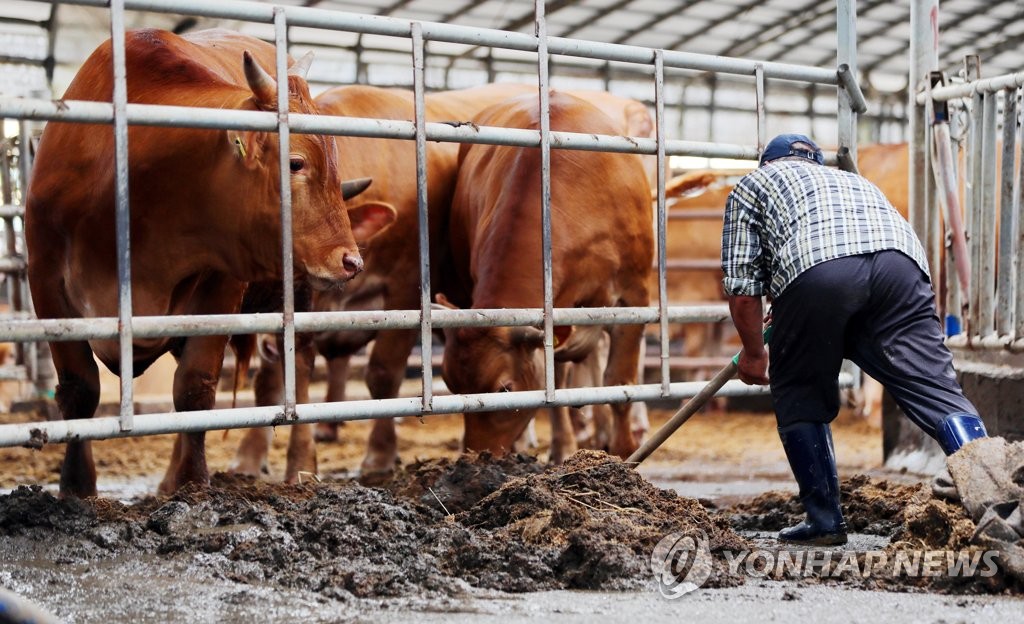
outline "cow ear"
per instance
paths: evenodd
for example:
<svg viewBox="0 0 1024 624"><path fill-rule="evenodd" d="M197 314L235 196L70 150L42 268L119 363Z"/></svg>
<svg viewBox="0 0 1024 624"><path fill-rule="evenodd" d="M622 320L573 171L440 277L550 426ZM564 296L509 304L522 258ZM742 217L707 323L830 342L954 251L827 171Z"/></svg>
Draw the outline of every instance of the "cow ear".
<svg viewBox="0 0 1024 624"><path fill-rule="evenodd" d="M455 310L459 309L456 305L451 302L443 293L437 293L435 296L435 300L434 309L451 309Z"/></svg>
<svg viewBox="0 0 1024 624"><path fill-rule="evenodd" d="M397 213L393 206L386 203L371 201L349 209L348 213L354 238L359 243L365 243L388 227L395 221Z"/></svg>
<svg viewBox="0 0 1024 624"><path fill-rule="evenodd" d="M262 156L265 142L267 137L267 133L242 131L244 132L228 132L226 136L231 145L231 149L238 160L245 166L251 168L259 166L260 160Z"/></svg>

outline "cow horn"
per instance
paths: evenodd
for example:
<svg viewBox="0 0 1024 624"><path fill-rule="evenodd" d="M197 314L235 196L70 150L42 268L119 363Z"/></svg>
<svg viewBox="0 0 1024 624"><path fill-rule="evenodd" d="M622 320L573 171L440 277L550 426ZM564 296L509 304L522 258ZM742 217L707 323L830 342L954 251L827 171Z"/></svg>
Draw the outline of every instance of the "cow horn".
<svg viewBox="0 0 1024 624"><path fill-rule="evenodd" d="M515 327L511 328L510 336L513 344L529 347L538 348L543 346L544 336L544 331L538 328L530 326L524 327Z"/></svg>
<svg viewBox="0 0 1024 624"><path fill-rule="evenodd" d="M367 189L372 184L372 178L368 177L355 179L341 182L341 187L343 198L346 201L357 196Z"/></svg>
<svg viewBox="0 0 1024 624"><path fill-rule="evenodd" d="M246 50L243 54L245 75L250 88L259 101L265 103L271 103L276 102L276 98L277 84L274 78L255 61L250 52Z"/></svg>
<svg viewBox="0 0 1024 624"><path fill-rule="evenodd" d="M295 76L306 79L313 59L314 54L312 51L308 51L288 69L288 75Z"/></svg>

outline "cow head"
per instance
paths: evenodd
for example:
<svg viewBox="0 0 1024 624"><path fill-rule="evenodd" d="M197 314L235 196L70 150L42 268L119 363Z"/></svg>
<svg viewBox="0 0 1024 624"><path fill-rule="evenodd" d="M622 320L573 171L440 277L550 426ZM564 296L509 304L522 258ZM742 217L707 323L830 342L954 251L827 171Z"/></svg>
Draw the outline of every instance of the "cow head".
<svg viewBox="0 0 1024 624"><path fill-rule="evenodd" d="M453 393L466 394L542 390L544 382L543 345L544 331L533 327L471 327L444 329L445 343L442 373L446 384ZM507 453L533 417L536 409L523 409L465 415L464 450L487 451L497 454ZM556 327L555 342L565 341L572 327ZM436 298L440 308L458 309L440 293Z"/></svg>
<svg viewBox="0 0 1024 624"><path fill-rule="evenodd" d="M396 213L392 206L376 202L366 203L350 211L346 209L345 200L352 198L369 185L369 179L345 182L340 179L336 143L331 136L291 133L290 138L290 176L294 262L294 270L318 290L337 286L358 274L364 265L357 245L367 240L394 221ZM245 211L252 219L254 255L266 273L279 274L280 232L279 141L273 132L234 132L227 134L237 163L241 165L245 179L233 181L236 191L249 203ZM277 83L247 51L243 56L245 76L252 94L250 101L257 110L277 111ZM308 90L305 75L311 61L310 53L288 68L289 113L318 114L318 109Z"/></svg>

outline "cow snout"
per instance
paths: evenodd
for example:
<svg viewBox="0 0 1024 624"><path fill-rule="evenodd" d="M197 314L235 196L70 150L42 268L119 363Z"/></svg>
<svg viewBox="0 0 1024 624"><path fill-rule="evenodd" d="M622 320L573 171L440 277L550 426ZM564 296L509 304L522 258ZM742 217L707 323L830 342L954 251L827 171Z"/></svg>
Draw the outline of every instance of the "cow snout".
<svg viewBox="0 0 1024 624"><path fill-rule="evenodd" d="M361 257L358 253L345 253L342 260L343 267L348 275L346 276L349 278L353 277L362 271L364 267L363 259Z"/></svg>

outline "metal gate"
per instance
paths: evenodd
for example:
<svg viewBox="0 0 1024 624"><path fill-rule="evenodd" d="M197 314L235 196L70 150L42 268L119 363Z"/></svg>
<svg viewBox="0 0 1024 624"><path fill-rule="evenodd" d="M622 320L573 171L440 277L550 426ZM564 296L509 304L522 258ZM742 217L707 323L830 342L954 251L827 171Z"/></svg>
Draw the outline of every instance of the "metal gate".
<svg viewBox="0 0 1024 624"><path fill-rule="evenodd" d="M726 306L668 306L666 298L665 209L665 157L675 155L756 159L766 139L764 85L767 78L836 86L839 92L839 154L847 148L855 159L856 115L867 107L856 81L855 2L838 0L838 69L817 68L547 36L543 0L535 1L535 35L454 25L243 1L213 3L202 0L75 0L66 4L110 6L115 85L113 103L0 98L0 118L112 124L115 137L120 314L117 318L8 320L0 324L0 340L27 342L49 340L113 339L121 341L121 416L70 421L0 425L0 446L38 446L44 443L283 424L649 400L694 396L703 384L670 382L668 354L668 323L717 322L729 318ZM421 308L415 311L294 313L293 277L284 272L284 312L248 315L132 317L128 257L127 128L131 125L277 131L282 146L281 179L287 179L289 134L294 132L412 140L416 143L420 234ZM659 298L657 306L635 308L553 309L551 298L550 192L543 192L544 309L431 310L428 257L425 157L427 140L540 148L545 165L553 148L656 155L658 163L657 223ZM285 73L289 26L409 38L414 66L415 120L411 122L289 114L284 96L276 113L127 104L124 59L124 11L142 10L274 24L276 38L278 75ZM420 397L295 405L295 333L347 329L421 329L421 353L429 353L433 328L512 325L544 327L545 390L472 395L433 396L431 358L424 357ZM133 338L248 333L284 333L285 402L279 406L138 415L133 413L131 344ZM541 121L539 131L424 122L424 42L440 41L536 52ZM656 135L654 139L550 131L548 101L549 59L552 54L644 65L654 69ZM614 323L659 323L662 346L660 384L556 390L554 382L553 325L606 325ZM666 139L664 119L664 84L666 67L753 77L758 123L756 145L734 145ZM291 266L290 199L282 184L283 266ZM766 391L736 381L728 383L721 394L736 396ZM542 190L550 190L550 169L542 168ZM830 153L827 161L835 165L838 154Z"/></svg>

